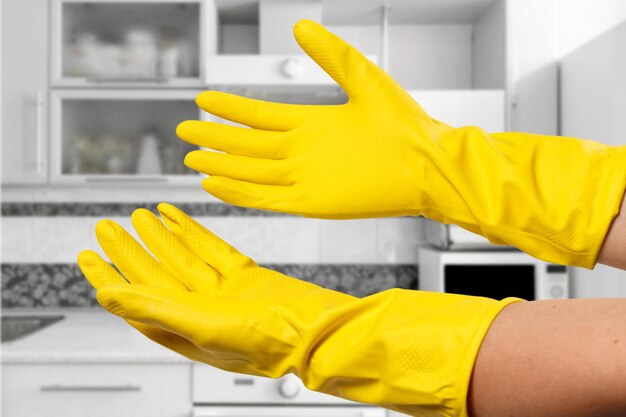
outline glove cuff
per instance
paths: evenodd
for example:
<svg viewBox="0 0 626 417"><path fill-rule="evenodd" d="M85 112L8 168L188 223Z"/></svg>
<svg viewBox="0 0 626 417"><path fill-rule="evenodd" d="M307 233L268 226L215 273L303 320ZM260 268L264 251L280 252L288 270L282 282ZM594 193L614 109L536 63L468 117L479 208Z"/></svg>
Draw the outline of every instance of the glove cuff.
<svg viewBox="0 0 626 417"><path fill-rule="evenodd" d="M442 385L438 391L432 391L434 401L429 404L385 404L386 407L402 413L417 416L459 417L468 417L467 397L475 363L482 344L491 325L501 311L508 306L514 303L526 301L520 298L510 297L499 301L478 297L462 296L454 294L445 294L451 297L467 298L467 305L462 300L459 305L451 304L448 308L453 310L457 307L459 316L471 317L474 306L476 311L475 315L482 310L482 317L469 318L466 324L467 327L473 327L471 331L465 330L460 333L474 333L467 341L459 337L459 331L455 332L453 328L449 332L449 355L450 362L458 364L454 375L450 377L448 385ZM462 351L454 353L452 349L462 349ZM421 391L419 386L415 386L416 391ZM463 320L459 317L459 321Z"/></svg>
<svg viewBox="0 0 626 417"><path fill-rule="evenodd" d="M503 308L522 299L510 298L501 301L480 297L421 291L391 289L350 303L322 320L314 329L315 338L305 341L310 348L299 375L308 388L359 402L375 404L410 415L429 416L467 417L467 395L475 361L486 333L495 318Z"/></svg>
<svg viewBox="0 0 626 417"><path fill-rule="evenodd" d="M593 268L611 223L619 211L626 186L626 146L615 147L591 141L565 137L554 137L513 132L489 134L476 127L464 127L441 139L438 147L432 147L423 154L431 160L424 172L421 214L439 222L456 224L470 231L485 236L491 243L512 245L533 256L551 262L588 268Z"/></svg>

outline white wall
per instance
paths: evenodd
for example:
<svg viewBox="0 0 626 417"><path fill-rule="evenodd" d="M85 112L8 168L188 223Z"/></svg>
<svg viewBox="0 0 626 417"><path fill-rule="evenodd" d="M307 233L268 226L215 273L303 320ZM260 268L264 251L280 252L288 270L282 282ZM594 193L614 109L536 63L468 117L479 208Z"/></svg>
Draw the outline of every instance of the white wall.
<svg viewBox="0 0 626 417"><path fill-rule="evenodd" d="M554 0L556 2L558 21L557 31L558 49L560 57L565 56L587 42L600 35L615 26L626 20L626 0Z"/></svg>

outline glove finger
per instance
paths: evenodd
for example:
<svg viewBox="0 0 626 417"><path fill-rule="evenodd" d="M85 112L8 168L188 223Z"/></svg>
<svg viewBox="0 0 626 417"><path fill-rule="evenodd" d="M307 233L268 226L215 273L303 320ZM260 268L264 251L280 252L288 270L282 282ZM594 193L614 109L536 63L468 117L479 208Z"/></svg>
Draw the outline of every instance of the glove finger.
<svg viewBox="0 0 626 417"><path fill-rule="evenodd" d="M193 144L232 154L271 159L280 159L286 157L286 138L281 133L262 130L231 126L219 123L190 120L179 124L176 129L177 136L184 141Z"/></svg>
<svg viewBox="0 0 626 417"><path fill-rule="evenodd" d="M96 227L96 236L99 243L106 254L113 263L129 282L183 290L187 289L183 284L174 277L157 261L131 236L120 226L114 222L109 220L101 220Z"/></svg>
<svg viewBox="0 0 626 417"><path fill-rule="evenodd" d="M129 284L111 265L102 259L98 253L89 250L81 251L78 257L78 265L86 278L95 289L98 289L106 285L123 284Z"/></svg>
<svg viewBox="0 0 626 417"><path fill-rule="evenodd" d="M78 263L81 270L87 279L96 290L108 285L128 285L128 283L112 266L101 258L96 252L85 250L80 253L78 257ZM202 351L186 339L173 333L165 331L157 327L147 325L129 320L128 323L150 339L194 361L202 361Z"/></svg>
<svg viewBox="0 0 626 417"><path fill-rule="evenodd" d="M188 288L193 291L200 292L208 292L215 291L218 286L221 275L192 252L151 212L145 209L138 209L133 212L132 217L133 224L141 239L152 253L161 261L162 265L166 268Z"/></svg>
<svg viewBox="0 0 626 417"><path fill-rule="evenodd" d="M85 250L80 253L78 257L78 263L81 270L87 279L96 290L108 285L128 285L128 283L112 266L101 258L96 252ZM128 323L147 337L156 342L194 361L202 361L202 351L186 339L180 336L153 326L146 325L142 323L129 320Z"/></svg>
<svg viewBox="0 0 626 417"><path fill-rule="evenodd" d="M289 202L293 197L293 190L291 186L269 185L251 183L220 176L211 176L203 180L202 185L207 192L219 199L231 204L243 207L269 210L287 213L293 213L290 209Z"/></svg>
<svg viewBox="0 0 626 417"><path fill-rule="evenodd" d="M184 161L185 165L194 170L210 175L222 176L230 178L259 184L280 185L290 185L289 173L284 164L284 160L272 160L253 158L236 155L205 151L194 151L187 154Z"/></svg>
<svg viewBox="0 0 626 417"><path fill-rule="evenodd" d="M225 275L225 273L234 268L242 268L248 266L255 266L256 264L253 260L242 254L232 246L199 224L199 223L171 204L162 203L158 205L158 209L163 219L174 235L190 250L207 263Z"/></svg>
<svg viewBox="0 0 626 417"><path fill-rule="evenodd" d="M199 94L196 98L197 105L205 111L219 117L257 129L272 131L286 131L295 128L311 119L327 107L322 105L288 104L271 102L254 99L217 91L206 91Z"/></svg>
<svg viewBox="0 0 626 417"><path fill-rule="evenodd" d="M339 37L330 32L319 24L309 20L301 20L294 25L294 35L301 48L326 72L339 84L350 98L356 98L366 92L371 84L373 75L378 75L384 72L356 49Z"/></svg>

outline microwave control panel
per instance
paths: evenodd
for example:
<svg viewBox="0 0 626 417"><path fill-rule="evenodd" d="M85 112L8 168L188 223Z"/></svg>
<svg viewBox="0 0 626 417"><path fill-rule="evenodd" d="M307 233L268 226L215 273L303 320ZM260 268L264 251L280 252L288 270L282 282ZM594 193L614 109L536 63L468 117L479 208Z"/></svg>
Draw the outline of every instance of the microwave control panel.
<svg viewBox="0 0 626 417"><path fill-rule="evenodd" d="M561 299L569 297L569 276L567 267L562 265L552 264L545 265L538 265L538 267L546 269L541 273L537 275L540 277L546 277L537 284L540 284L538 294L538 299Z"/></svg>

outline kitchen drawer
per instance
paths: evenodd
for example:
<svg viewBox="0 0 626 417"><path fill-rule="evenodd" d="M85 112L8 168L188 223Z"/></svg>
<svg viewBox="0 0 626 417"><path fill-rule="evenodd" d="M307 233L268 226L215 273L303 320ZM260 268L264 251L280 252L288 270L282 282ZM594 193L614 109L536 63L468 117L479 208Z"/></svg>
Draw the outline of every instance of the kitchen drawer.
<svg viewBox="0 0 626 417"><path fill-rule="evenodd" d="M13 417L162 417L185 417L191 415L191 380L190 365L180 364L139 364L135 365L113 364L100 364L96 365L82 364L9 364L2 367L2 415Z"/></svg>

